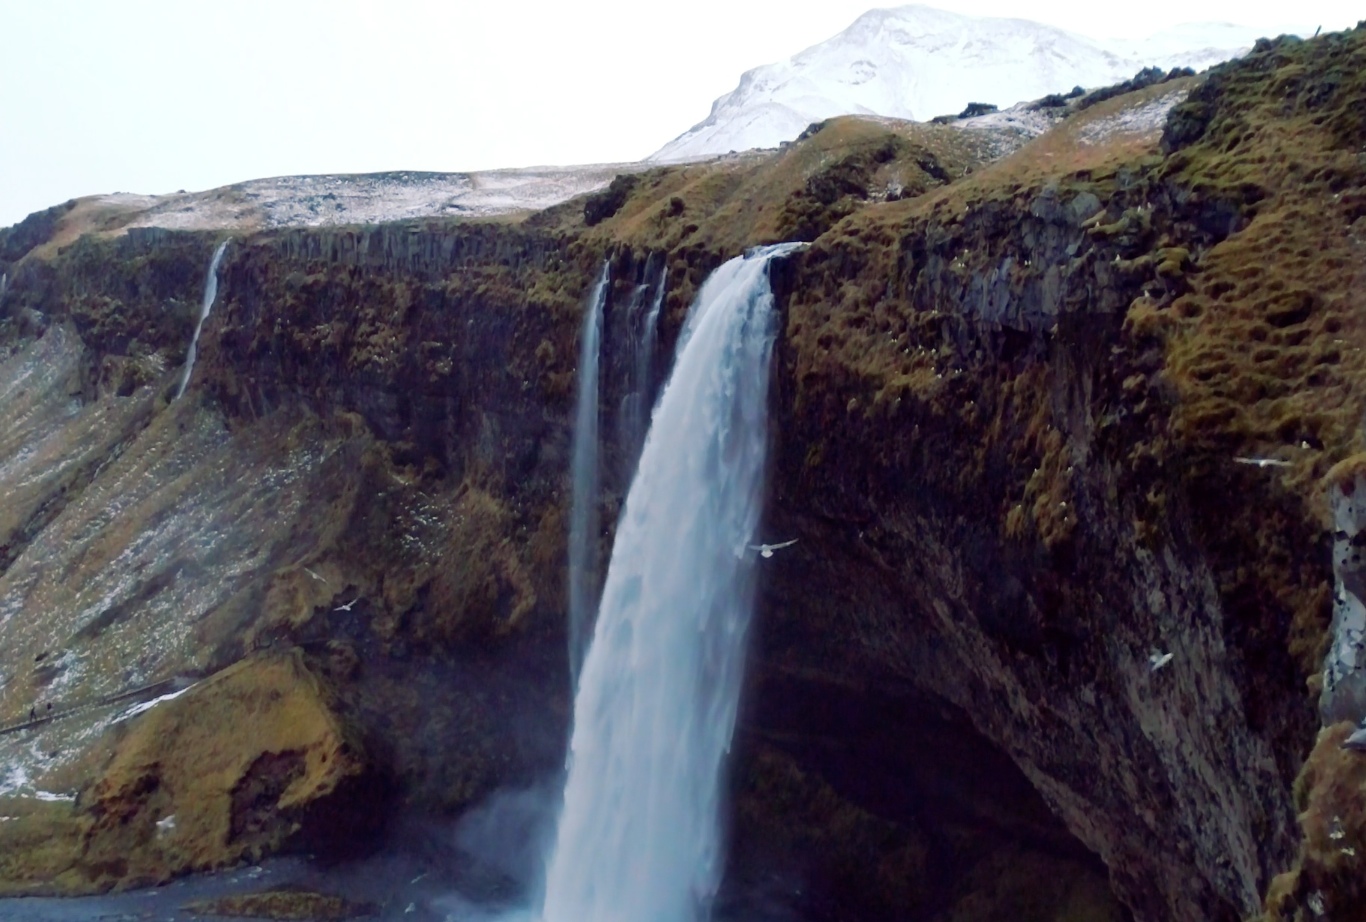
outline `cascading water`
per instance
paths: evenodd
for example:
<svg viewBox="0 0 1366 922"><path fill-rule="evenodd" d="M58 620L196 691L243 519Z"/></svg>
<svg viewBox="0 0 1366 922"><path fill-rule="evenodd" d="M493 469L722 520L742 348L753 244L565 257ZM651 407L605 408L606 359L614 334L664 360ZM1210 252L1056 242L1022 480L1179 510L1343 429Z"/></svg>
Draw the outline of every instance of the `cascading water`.
<svg viewBox="0 0 1366 922"><path fill-rule="evenodd" d="M705 914L719 882L722 859L719 826L722 763L733 732L752 597L753 537L761 515L769 360L776 331L768 269L771 260L800 244L761 249L722 265L705 283L692 310L689 337L658 404L617 532L594 634L578 684L564 803L548 868L542 916L545 922L689 922Z"/></svg>
<svg viewBox="0 0 1366 922"><path fill-rule="evenodd" d="M200 312L189 347L181 379L174 399L179 399L185 391L189 382L197 354L197 344L203 325L209 314L217 295L218 283L217 274L219 265L229 241L224 239L216 249L211 260L205 285Z"/></svg>
<svg viewBox="0 0 1366 922"><path fill-rule="evenodd" d="M653 371L653 358L657 341L658 319L666 292L668 277L667 266L662 266L651 307L646 317L642 343L637 360L637 379L645 396L645 411L647 419L650 408L648 398Z"/></svg>
<svg viewBox="0 0 1366 922"><path fill-rule="evenodd" d="M573 446L571 516L569 539L569 656L572 687L576 689L594 613L600 525L599 505L599 379L598 368L604 309L610 286L610 263L605 261L587 307L581 339L577 404Z"/></svg>
<svg viewBox="0 0 1366 922"><path fill-rule="evenodd" d="M631 343L627 390L624 397L619 432L619 444L626 470L624 479L628 484L635 470L643 444L652 407L653 360L657 342L658 316L662 305L667 283L667 267L660 260L657 280L651 283L653 257L647 261L646 282L637 288L627 312Z"/></svg>

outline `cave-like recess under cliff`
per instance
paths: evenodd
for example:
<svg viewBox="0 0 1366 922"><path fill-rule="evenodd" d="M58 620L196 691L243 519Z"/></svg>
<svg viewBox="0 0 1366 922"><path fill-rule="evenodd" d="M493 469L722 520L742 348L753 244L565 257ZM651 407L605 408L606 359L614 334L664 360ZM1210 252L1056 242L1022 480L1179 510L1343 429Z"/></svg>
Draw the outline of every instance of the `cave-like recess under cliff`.
<svg viewBox="0 0 1366 922"><path fill-rule="evenodd" d="M84 893L147 884L293 849L345 857L390 845L397 816L457 818L496 790L539 782L559 771L569 712L564 606L572 408L583 301L606 259L611 266L603 351L604 523L616 519L632 450L612 439L632 364L619 321L639 286L667 277L656 366L661 379L691 298L709 271L747 246L795 238L812 243L773 268L783 326L774 359L767 534L797 543L766 561L732 766L731 858L718 909L727 918L777 907L803 920L1208 920L1345 918L1366 899L1366 758L1338 748L1356 713L1354 661L1322 660L1354 609L1356 512L1366 380L1366 28L1309 40L1277 40L1211 72L1085 96L1052 109L1053 128L1032 139L941 125L831 119L779 151L634 172L601 193L525 217L302 228L162 230L76 200L0 233L0 759L43 790L79 793L73 804L0 795L0 893ZM230 237L188 392L172 401L211 252ZM119 720L131 702L188 688L151 710Z"/></svg>

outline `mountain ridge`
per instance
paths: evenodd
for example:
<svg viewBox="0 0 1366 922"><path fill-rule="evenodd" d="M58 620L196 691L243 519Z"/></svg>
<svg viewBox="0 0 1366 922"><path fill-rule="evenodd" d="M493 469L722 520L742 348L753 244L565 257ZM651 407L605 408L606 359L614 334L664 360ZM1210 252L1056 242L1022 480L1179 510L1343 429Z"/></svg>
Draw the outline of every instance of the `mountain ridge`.
<svg viewBox="0 0 1366 922"><path fill-rule="evenodd" d="M658 163L775 145L796 137L808 124L840 114L869 114L922 121L958 111L973 101L1002 107L1080 86L1091 88L1117 83L1148 66L1204 68L1237 56L1252 46L1257 30L1220 23L1179 24L1141 39L1094 40L1056 27L1021 19L972 17L917 4L866 12L841 33L783 60L750 69L742 75L736 89L714 101L707 117L646 158Z"/></svg>

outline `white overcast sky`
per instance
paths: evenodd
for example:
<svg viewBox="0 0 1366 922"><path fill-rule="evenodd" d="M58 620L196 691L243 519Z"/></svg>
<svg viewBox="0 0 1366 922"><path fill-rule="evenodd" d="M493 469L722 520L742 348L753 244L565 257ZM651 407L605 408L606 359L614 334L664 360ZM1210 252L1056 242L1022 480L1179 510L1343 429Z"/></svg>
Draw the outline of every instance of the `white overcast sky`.
<svg viewBox="0 0 1366 922"><path fill-rule="evenodd" d="M712 99L734 88L742 71L795 53L844 29L877 0L560 0L552 3L521 0L227 0L0 0L0 227L73 196L116 191L152 193L203 189L266 175L404 169L453 171L529 165L627 161L642 158L707 115ZM1143 35L1181 21L1222 21L1281 30L1349 27L1365 14L1359 0L1313 0L1276 4L1250 0L1033 0L942 0L934 5L965 14L1029 18L1095 37Z"/></svg>

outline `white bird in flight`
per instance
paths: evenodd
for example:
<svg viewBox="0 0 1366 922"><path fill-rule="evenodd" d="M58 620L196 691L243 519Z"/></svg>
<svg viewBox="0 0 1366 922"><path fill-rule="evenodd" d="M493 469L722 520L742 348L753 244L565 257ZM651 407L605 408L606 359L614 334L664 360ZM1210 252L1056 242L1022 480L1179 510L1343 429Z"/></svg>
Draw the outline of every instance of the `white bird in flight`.
<svg viewBox="0 0 1366 922"><path fill-rule="evenodd" d="M1235 457L1233 460L1238 463L1253 465L1263 468L1270 466L1291 466L1291 462L1283 460L1268 458Z"/></svg>
<svg viewBox="0 0 1366 922"><path fill-rule="evenodd" d="M798 539L793 539L786 542L775 544L750 545L751 550L758 551L761 556L765 558L771 558L774 551L780 549L788 547L796 543Z"/></svg>
<svg viewBox="0 0 1366 922"><path fill-rule="evenodd" d="M355 604L359 601L360 597L356 597L352 601L341 605L334 609L334 611L344 611L349 612Z"/></svg>
<svg viewBox="0 0 1366 922"><path fill-rule="evenodd" d="M1151 666L1151 671L1155 672L1168 665L1173 658L1174 654L1170 652L1162 653L1156 650L1150 654L1149 659Z"/></svg>
<svg viewBox="0 0 1366 922"><path fill-rule="evenodd" d="M327 580L311 569L305 566L303 568L305 572L313 578L326 584Z"/></svg>

